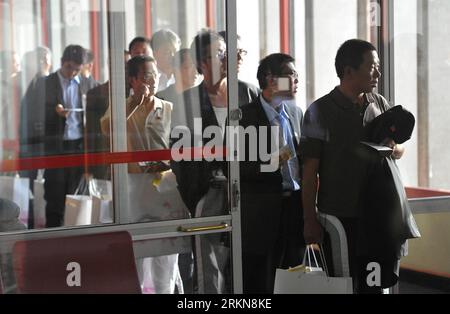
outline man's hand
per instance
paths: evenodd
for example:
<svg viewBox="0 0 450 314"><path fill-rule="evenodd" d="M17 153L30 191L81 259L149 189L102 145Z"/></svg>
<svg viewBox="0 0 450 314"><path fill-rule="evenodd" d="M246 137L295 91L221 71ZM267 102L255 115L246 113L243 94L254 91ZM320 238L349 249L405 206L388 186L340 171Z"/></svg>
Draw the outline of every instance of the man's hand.
<svg viewBox="0 0 450 314"><path fill-rule="evenodd" d="M58 104L55 108L56 113L61 117L64 118L68 119L67 118L69 114L69 111L64 108L61 104Z"/></svg>
<svg viewBox="0 0 450 314"><path fill-rule="evenodd" d="M394 159L398 159L402 158L403 154L404 154L405 150L404 146L400 144L396 144L393 149L392 155L391 155Z"/></svg>
<svg viewBox="0 0 450 314"><path fill-rule="evenodd" d="M146 84L142 84L140 88L136 91L135 92L138 98L140 99L149 97L150 93L150 89L149 88Z"/></svg>
<svg viewBox="0 0 450 314"><path fill-rule="evenodd" d="M316 217L312 217L304 220L304 236L305 242L307 245L311 244L315 244L322 243L323 239L323 229Z"/></svg>
<svg viewBox="0 0 450 314"><path fill-rule="evenodd" d="M391 155L392 158L396 159L400 159L403 155L405 151L405 150L404 146L400 144L396 144L394 140L389 138L386 138L381 144L385 146L390 147L393 151Z"/></svg>

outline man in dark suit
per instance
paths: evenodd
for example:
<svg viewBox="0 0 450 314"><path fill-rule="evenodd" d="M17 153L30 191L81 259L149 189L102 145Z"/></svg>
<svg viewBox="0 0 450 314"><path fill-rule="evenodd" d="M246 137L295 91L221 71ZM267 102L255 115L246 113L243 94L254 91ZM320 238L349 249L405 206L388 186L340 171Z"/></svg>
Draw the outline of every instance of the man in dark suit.
<svg viewBox="0 0 450 314"><path fill-rule="evenodd" d="M86 59L86 50L78 45L70 45L65 48L61 61L61 68L48 76L45 80L45 154L51 156L83 153L83 139L84 133L82 101L87 91L81 88L88 85L80 83L82 79L79 74ZM46 169L45 173L44 196L47 203L46 208L46 227L57 227L63 225L66 194L73 194L80 182L82 171L82 167L71 167L69 168Z"/></svg>
<svg viewBox="0 0 450 314"><path fill-rule="evenodd" d="M245 160L240 162L243 272L243 281L244 293L273 293L274 280L276 268L285 268L295 266L302 262L304 247L300 183L300 163L297 154L300 137L300 128L302 120L302 111L295 103L295 95L297 91L298 77L292 56L278 53L267 56L261 61L257 75L262 92L259 98L249 104L242 107L242 118L239 124L246 129L255 128L258 139L246 139ZM264 161L261 155L253 161L250 157L256 148L259 153L262 142L267 143L267 148L274 147L275 153L271 157L277 159L272 169L264 169ZM260 138L264 135L261 128L267 128L267 138Z"/></svg>

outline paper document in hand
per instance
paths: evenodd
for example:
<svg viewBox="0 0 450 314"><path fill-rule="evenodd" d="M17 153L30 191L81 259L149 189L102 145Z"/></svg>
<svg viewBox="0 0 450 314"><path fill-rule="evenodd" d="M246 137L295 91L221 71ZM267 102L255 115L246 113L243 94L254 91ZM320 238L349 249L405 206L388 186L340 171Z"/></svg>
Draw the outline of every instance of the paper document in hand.
<svg viewBox="0 0 450 314"><path fill-rule="evenodd" d="M65 107L64 111L69 112L82 112L85 110L82 108L70 108L66 109Z"/></svg>

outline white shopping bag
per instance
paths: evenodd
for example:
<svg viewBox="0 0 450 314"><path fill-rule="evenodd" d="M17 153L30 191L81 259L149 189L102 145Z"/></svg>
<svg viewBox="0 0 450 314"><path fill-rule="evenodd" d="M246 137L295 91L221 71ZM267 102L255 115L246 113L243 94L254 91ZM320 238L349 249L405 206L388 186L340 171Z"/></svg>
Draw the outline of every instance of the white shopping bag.
<svg viewBox="0 0 450 314"><path fill-rule="evenodd" d="M302 265L289 269L277 269L275 277L274 292L276 294L352 294L353 290L352 277L329 277L326 272L321 268L317 262L314 251L311 246L307 246L304 259ZM315 267L306 265L312 265L311 260L312 255L316 265ZM324 258L321 254L322 265L326 265Z"/></svg>
<svg viewBox="0 0 450 314"><path fill-rule="evenodd" d="M92 208L92 197L85 195L66 195L65 208L64 222L64 226L73 226L86 225L91 224Z"/></svg>
<svg viewBox="0 0 450 314"><path fill-rule="evenodd" d="M18 205L20 211L19 220L28 227L28 219L29 205L30 195L29 182L29 178L22 178L18 176L0 176L0 198L8 199Z"/></svg>
<svg viewBox="0 0 450 314"><path fill-rule="evenodd" d="M92 204L91 223L96 224L113 223L113 216L114 218L113 209L113 205L112 198L108 196L100 197L92 196Z"/></svg>
<svg viewBox="0 0 450 314"><path fill-rule="evenodd" d="M304 270L293 271L281 269L277 269L276 273L274 291L275 294L353 294L352 283L352 277L328 277L324 271L314 271L308 272Z"/></svg>
<svg viewBox="0 0 450 314"><path fill-rule="evenodd" d="M91 224L113 223L114 214L113 213L112 188L112 182L108 180L93 179L92 176L89 180L89 193L92 197L92 203Z"/></svg>
<svg viewBox="0 0 450 314"><path fill-rule="evenodd" d="M43 178L39 178L35 180L34 179L33 188L34 195L33 202L34 229L38 229L45 228L46 224L46 202L44 198L44 184L45 180Z"/></svg>

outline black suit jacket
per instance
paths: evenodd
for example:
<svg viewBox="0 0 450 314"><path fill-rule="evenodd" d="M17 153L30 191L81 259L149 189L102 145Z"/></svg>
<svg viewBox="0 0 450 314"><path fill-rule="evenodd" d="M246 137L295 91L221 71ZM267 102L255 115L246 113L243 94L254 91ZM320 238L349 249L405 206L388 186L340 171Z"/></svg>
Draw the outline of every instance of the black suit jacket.
<svg viewBox="0 0 450 314"><path fill-rule="evenodd" d="M189 161L171 162L172 169L176 176L179 191L182 198L192 215L194 215L196 206L198 202L207 192L209 188L211 179L213 178L213 169L222 167L219 163L202 161ZM219 126L208 95L203 83L200 85L188 90L183 93L184 104L174 104L186 107L186 126L190 129L192 136L194 133L194 118L202 118L202 133L207 126L214 125ZM172 138L172 143L177 140Z"/></svg>
<svg viewBox="0 0 450 314"><path fill-rule="evenodd" d="M21 101L20 120L20 154L21 158L40 156L45 153L44 143L45 139L45 85L46 77L39 74L37 74L32 80L29 85L24 96Z"/></svg>
<svg viewBox="0 0 450 314"><path fill-rule="evenodd" d="M274 172L261 172L261 166L263 163L258 156L257 161L249 161L249 140L247 137L245 148L246 157L244 161L240 161L241 206L242 240L242 244L243 250L257 254L268 254L273 247L277 238L281 216L282 198L282 176L279 169ZM259 132L259 127L266 127L270 129L270 124L259 98L251 103L242 107L242 118L239 124L245 128L251 126L255 126ZM291 128L294 132L295 137L294 144L298 148L302 115L300 108L293 106L289 106L286 110L290 118ZM267 136L267 147L270 148L271 140L271 136ZM258 152L259 148L260 135L258 131Z"/></svg>
<svg viewBox="0 0 450 314"><path fill-rule="evenodd" d="M209 162L204 160L200 161L190 161L172 162L172 169L176 175L178 187L183 200L193 215L198 202L207 192L214 176L213 172L218 169L222 169L226 175L226 162L215 161ZM186 125L191 131L193 135L194 123L193 125L194 118L202 118L202 133L209 126L219 126L218 122L206 89L203 83L198 86L185 91L182 96L184 103L180 104L174 104L174 106L184 106L186 113ZM249 84L240 81L239 86L239 104L240 106L257 97L258 90ZM212 139L204 138L203 145Z"/></svg>
<svg viewBox="0 0 450 314"><path fill-rule="evenodd" d="M63 144L63 139L66 121L66 119L58 115L55 110L55 107L60 104L66 107L64 102L62 89L57 72L55 72L46 77L45 83L45 122L46 120L45 129L45 151L47 155L58 155L64 153ZM79 89L79 98L80 104L79 106L81 109L82 95L87 93L87 90L83 90L83 87L88 85L80 82ZM81 118L83 120L83 114Z"/></svg>

